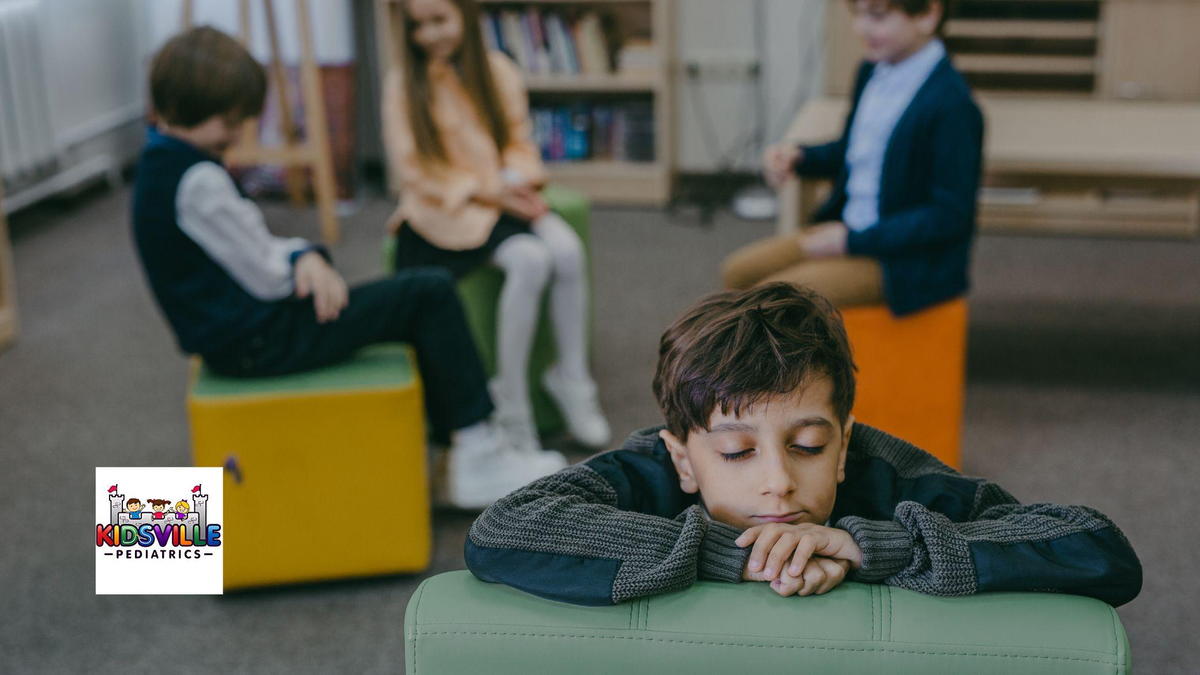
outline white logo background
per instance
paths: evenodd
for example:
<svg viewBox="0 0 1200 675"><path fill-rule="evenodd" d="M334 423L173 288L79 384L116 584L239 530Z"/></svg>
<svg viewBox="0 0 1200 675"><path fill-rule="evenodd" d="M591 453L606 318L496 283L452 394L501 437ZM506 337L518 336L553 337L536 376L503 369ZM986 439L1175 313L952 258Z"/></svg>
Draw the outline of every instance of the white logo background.
<svg viewBox="0 0 1200 675"><path fill-rule="evenodd" d="M192 487L199 484L201 494L208 495L206 506L207 524L221 524L221 546L159 546L156 540L151 546L95 546L95 530L89 531L88 541L96 550L96 594L223 594L223 556L225 531L223 513L223 470L218 467L97 467L94 497L96 511L95 524L106 525L112 521L108 488L117 484L117 494L124 495L121 509L129 498L138 498L146 506L140 521L147 524L174 524L174 514L167 514L167 519L153 520L149 499L167 499L173 504L182 500L194 505ZM144 556L151 551L183 551L188 549L201 553L198 558L166 558L149 559ZM143 558L117 558L116 551L143 551Z"/></svg>

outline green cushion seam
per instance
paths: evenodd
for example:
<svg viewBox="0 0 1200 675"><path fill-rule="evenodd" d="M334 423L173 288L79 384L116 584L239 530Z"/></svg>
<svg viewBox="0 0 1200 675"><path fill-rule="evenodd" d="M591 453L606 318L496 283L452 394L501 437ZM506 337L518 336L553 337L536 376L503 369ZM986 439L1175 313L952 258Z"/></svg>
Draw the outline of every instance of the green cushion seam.
<svg viewBox="0 0 1200 675"><path fill-rule="evenodd" d="M793 644L752 644L733 642L676 639L642 636L596 635L557 633L522 633L502 631L425 631L418 629L414 632L417 637L498 637L595 639L622 640L690 645L753 648L811 650L851 652L881 652L899 654L938 656L971 656L1013 659L1034 659L1091 663L1116 666L1121 665L1108 658L1089 658L1054 655L998 653L979 651L948 650L944 651L910 650L884 646L854 648L841 646Z"/></svg>

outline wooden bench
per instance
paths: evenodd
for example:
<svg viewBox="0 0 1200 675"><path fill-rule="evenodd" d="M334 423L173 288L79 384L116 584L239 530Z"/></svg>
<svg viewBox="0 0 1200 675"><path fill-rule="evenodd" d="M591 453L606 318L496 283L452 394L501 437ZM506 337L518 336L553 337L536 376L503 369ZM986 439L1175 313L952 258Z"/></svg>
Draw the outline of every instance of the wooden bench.
<svg viewBox="0 0 1200 675"><path fill-rule="evenodd" d="M985 231L1174 238L1193 238L1200 232L1200 107L1194 103L1102 100L1053 97L1035 98L997 94L977 97L985 117L984 184L980 197L979 226ZM843 96L812 99L796 116L785 138L803 144L819 144L841 136L849 103ZM791 180L781 191L778 224L780 234L796 231L828 190L828 181Z"/></svg>

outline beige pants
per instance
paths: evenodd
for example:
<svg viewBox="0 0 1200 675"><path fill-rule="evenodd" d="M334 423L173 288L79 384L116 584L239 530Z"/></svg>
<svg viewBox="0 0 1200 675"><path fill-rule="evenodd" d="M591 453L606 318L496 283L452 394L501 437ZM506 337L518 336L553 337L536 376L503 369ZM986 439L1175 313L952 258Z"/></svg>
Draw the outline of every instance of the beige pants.
<svg viewBox="0 0 1200 675"><path fill-rule="evenodd" d="M726 288L742 289L767 282L784 281L807 286L824 296L839 307L879 303L883 301L882 271L878 262L871 258L850 256L831 258L808 258L799 247L800 234L767 238L750 244L729 255L722 264L722 277Z"/></svg>

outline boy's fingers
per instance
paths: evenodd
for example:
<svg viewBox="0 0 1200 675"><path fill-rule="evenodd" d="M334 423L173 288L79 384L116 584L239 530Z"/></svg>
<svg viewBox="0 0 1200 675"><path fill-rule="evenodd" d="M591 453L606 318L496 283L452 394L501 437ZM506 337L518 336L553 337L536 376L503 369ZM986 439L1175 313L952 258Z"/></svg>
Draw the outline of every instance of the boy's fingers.
<svg viewBox="0 0 1200 675"><path fill-rule="evenodd" d="M736 545L743 548L756 540L762 530L762 526L753 526L740 534L735 541Z"/></svg>
<svg viewBox="0 0 1200 675"><path fill-rule="evenodd" d="M771 582L771 588L781 596L786 597L793 595L800 589L800 582L795 579L781 575L779 578Z"/></svg>
<svg viewBox="0 0 1200 675"><path fill-rule="evenodd" d="M823 594L828 592L837 586L845 579L848 569L848 563L828 558L815 558L814 561L823 568L826 574L826 580L818 588L815 592L817 594Z"/></svg>
<svg viewBox="0 0 1200 675"><path fill-rule="evenodd" d="M756 572L763 569L767 556L772 550L776 542L781 535L781 531L776 529L769 529L761 533L755 542L750 557L750 569Z"/></svg>
<svg viewBox="0 0 1200 675"><path fill-rule="evenodd" d="M803 581L802 585L799 591L799 595L806 596L812 594L826 579L826 572L817 561L811 561L805 567L802 575Z"/></svg>
<svg viewBox="0 0 1200 675"><path fill-rule="evenodd" d="M315 286L312 294L314 310L319 323L324 323L326 317L325 300L324 294L322 290L319 286Z"/></svg>
<svg viewBox="0 0 1200 675"><path fill-rule="evenodd" d="M811 534L805 534L801 539L795 550L788 572L792 576L798 578L813 555L816 545Z"/></svg>
<svg viewBox="0 0 1200 675"><path fill-rule="evenodd" d="M767 559L764 573L770 577L774 577L783 571L789 558L793 553L799 540L798 536L790 532L786 532L778 538Z"/></svg>

